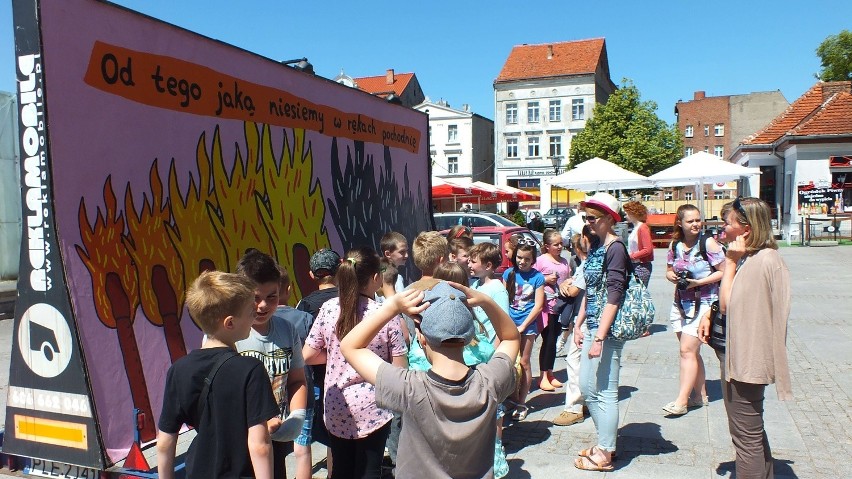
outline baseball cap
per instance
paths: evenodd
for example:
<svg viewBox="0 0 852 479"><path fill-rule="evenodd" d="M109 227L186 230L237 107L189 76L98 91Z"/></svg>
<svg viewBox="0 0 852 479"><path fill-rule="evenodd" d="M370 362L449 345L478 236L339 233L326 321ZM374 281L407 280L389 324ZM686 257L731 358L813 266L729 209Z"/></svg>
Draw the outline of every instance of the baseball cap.
<svg viewBox="0 0 852 479"><path fill-rule="evenodd" d="M474 338L475 334L472 311L463 301L466 297L464 293L454 288L444 281L440 281L429 289L424 290L424 300L429 302L430 306L420 314L420 331L430 344L439 345L445 341L462 339L463 344L467 344Z"/></svg>
<svg viewBox="0 0 852 479"><path fill-rule="evenodd" d="M591 206L600 209L607 213L617 222L621 221L621 215L618 213L620 205L619 201L615 197L608 193L598 192L589 199L580 203L580 207L585 208Z"/></svg>
<svg viewBox="0 0 852 479"><path fill-rule="evenodd" d="M321 277L335 275L341 262L340 256L334 251L327 248L323 248L314 253L310 259L309 266L312 273L317 277Z"/></svg>

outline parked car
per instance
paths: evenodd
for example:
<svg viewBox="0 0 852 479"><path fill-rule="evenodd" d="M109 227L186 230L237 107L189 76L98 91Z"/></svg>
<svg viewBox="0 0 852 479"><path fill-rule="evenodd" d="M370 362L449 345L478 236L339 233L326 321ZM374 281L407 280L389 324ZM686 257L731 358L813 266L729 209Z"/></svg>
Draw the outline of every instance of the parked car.
<svg viewBox="0 0 852 479"><path fill-rule="evenodd" d="M494 226L472 227L473 237L474 244L485 242L490 242L498 246L503 257L501 265L496 270L497 274L502 274L506 269L512 266L510 258L505 257L503 246L513 235L518 235L523 238L534 240L540 255L541 247L541 242L535 233L524 227L514 225L512 226ZM440 233L445 235L449 232L448 228L440 231Z"/></svg>
<svg viewBox="0 0 852 479"><path fill-rule="evenodd" d="M544 227L547 228L561 229L563 227L570 217L574 215L574 211L569 208L550 208L543 216Z"/></svg>
<svg viewBox="0 0 852 479"><path fill-rule="evenodd" d="M435 223L436 230L444 230L460 224L470 227L497 226L513 227L517 225L511 221L499 215L493 213L481 212L474 213L468 212L455 212L453 213L437 213L433 215Z"/></svg>

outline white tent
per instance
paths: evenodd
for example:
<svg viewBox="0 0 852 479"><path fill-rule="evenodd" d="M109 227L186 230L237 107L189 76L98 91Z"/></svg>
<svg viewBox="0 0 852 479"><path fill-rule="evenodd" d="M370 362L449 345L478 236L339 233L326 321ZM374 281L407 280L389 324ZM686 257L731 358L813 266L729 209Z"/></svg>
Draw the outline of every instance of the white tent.
<svg viewBox="0 0 852 479"><path fill-rule="evenodd" d="M552 178L547 181L550 185L562 188L589 191L650 188L654 187L653 183L646 177L630 171L601 158L596 157L582 163L567 172Z"/></svg>
<svg viewBox="0 0 852 479"><path fill-rule="evenodd" d="M703 188L704 184L720 183L737 180L760 174L759 168L748 168L726 161L719 157L703 151L688 156L682 159L676 164L649 177L656 187L688 186L693 184L696 189L696 195L699 200L699 207L703 214Z"/></svg>

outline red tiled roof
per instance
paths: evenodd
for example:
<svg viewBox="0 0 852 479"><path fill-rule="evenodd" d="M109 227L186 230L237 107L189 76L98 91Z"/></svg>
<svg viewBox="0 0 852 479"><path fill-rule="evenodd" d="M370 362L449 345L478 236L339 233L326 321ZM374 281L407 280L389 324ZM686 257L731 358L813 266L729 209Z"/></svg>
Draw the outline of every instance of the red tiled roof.
<svg viewBox="0 0 852 479"><path fill-rule="evenodd" d="M391 92L400 97L414 76L414 73L394 73L394 80L392 84L387 84L387 75L373 76L369 77L355 78L354 80L358 88L371 94L383 96Z"/></svg>
<svg viewBox="0 0 852 479"><path fill-rule="evenodd" d="M584 40L533 45L518 45L513 48L495 82L499 82L536 78L543 78L577 74L594 73L600 61L605 59L606 54L604 37ZM548 54L552 47L552 58L548 60Z"/></svg>
<svg viewBox="0 0 852 479"><path fill-rule="evenodd" d="M745 139L741 144L748 145L771 144L786 135L819 135L852 133L852 82L819 82L795 101L781 114L760 131Z"/></svg>

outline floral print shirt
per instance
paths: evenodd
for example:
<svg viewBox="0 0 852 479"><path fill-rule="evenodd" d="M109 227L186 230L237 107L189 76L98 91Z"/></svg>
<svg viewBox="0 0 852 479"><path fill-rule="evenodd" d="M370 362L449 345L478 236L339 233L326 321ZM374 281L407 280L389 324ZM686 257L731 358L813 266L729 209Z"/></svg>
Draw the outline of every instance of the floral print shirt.
<svg viewBox="0 0 852 479"><path fill-rule="evenodd" d="M335 332L340 313L339 298L333 298L323 304L305 342L307 346L317 350L327 350L324 405L324 422L329 432L340 438L349 439L364 438L389 422L393 416L391 412L377 407L375 399L375 388L361 377L344 358L340 350L340 342ZM406 356L406 347L400 325L400 318L396 317L383 327L377 335L369 344L368 348L386 361L391 362L393 356ZM361 298L359 312L362 318L367 316L380 307L375 300Z"/></svg>

